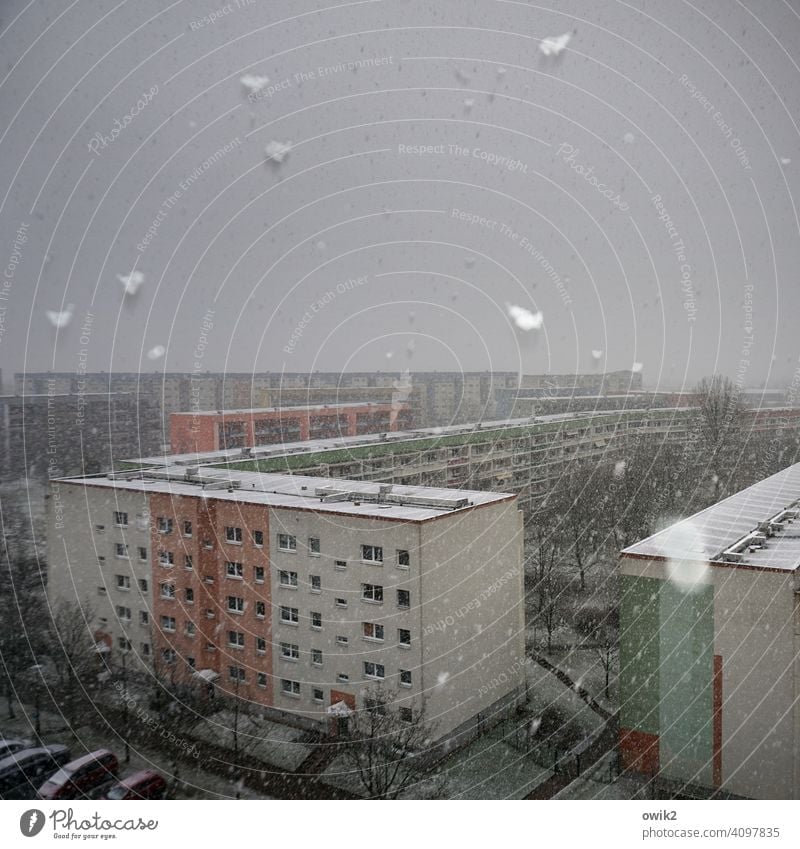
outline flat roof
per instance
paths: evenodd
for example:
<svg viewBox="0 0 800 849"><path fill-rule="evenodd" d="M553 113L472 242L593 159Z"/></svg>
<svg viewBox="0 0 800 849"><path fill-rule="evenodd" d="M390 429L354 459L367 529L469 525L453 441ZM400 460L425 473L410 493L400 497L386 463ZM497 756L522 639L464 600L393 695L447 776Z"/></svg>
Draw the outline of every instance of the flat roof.
<svg viewBox="0 0 800 849"><path fill-rule="evenodd" d="M379 401L356 401L354 402L330 403L323 403L304 405L295 405L279 407L251 408L216 410L186 411L179 411L171 413L172 416L190 416L239 417L267 413L286 413L306 411L325 410L332 412L342 408L394 407L398 408L407 406L405 402Z"/></svg>
<svg viewBox="0 0 800 849"><path fill-rule="evenodd" d="M700 560L737 566L794 572L800 565L800 517L782 516L783 511L795 509L800 513L800 462L787 468L623 550L622 556L652 559ZM770 520L775 520L770 533L764 533L763 538L752 536L764 532Z"/></svg>
<svg viewBox="0 0 800 849"><path fill-rule="evenodd" d="M172 466L161 469L111 473L105 476L87 476L59 479L57 483L98 488L202 497L278 508L299 509L321 513L338 514L414 522L426 521L474 507L515 499L516 494L416 486L394 485L318 477L228 470L205 466L188 469L183 466Z"/></svg>
<svg viewBox="0 0 800 849"><path fill-rule="evenodd" d="M559 413L458 425L428 427L402 431L390 431L385 434L376 433L270 444L251 447L248 455L243 454L241 449L227 449L208 452L177 454L167 454L127 460L126 462L143 466L155 466L167 464L187 465L192 464L230 461L237 462L264 459L308 453L317 453L373 445L385 445L399 442L472 433L499 431L513 428L553 422L568 422L574 419L616 417L623 415L653 413L659 416L675 413L691 412L694 408L679 407L675 408L631 408L623 410L596 410Z"/></svg>

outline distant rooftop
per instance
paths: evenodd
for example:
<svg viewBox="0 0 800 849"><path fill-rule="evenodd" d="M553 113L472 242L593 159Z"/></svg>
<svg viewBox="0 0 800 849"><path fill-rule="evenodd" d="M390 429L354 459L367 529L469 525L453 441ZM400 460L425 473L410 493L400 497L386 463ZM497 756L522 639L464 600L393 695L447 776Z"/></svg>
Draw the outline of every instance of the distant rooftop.
<svg viewBox="0 0 800 849"><path fill-rule="evenodd" d="M164 469L110 473L105 476L93 476L60 479L59 483L140 492L155 492L173 495L190 495L271 507L301 509L319 512L418 522L433 519L471 507L497 503L516 498L515 494L415 486L405 486L307 476L228 471L210 467L183 467L171 466Z"/></svg>
<svg viewBox="0 0 800 849"><path fill-rule="evenodd" d="M675 524L623 550L622 555L652 559L697 560L747 567L785 571L793 571L800 567L800 462L747 488L690 517Z"/></svg>
<svg viewBox="0 0 800 849"><path fill-rule="evenodd" d="M288 414L307 411L326 411L333 412L340 408L385 408L393 406L393 402L385 401L357 401L353 402L342 402L322 403L303 405L295 405L280 407L249 408L214 410L180 411L170 414L176 416L201 417L206 416L221 417L239 417L270 413Z"/></svg>
<svg viewBox="0 0 800 849"><path fill-rule="evenodd" d="M646 408L629 410L596 410L553 414L448 426L419 428L410 430L326 438L292 442L267 444L244 449L222 449L210 452L162 455L131 459L126 462L143 466L156 466L168 464L187 465L200 463L227 462L238 462L287 456L305 453L315 453L360 447L481 432L497 431L521 427L530 427L537 423L560 422L589 417L597 418L653 412L660 416L675 413L691 412L691 408L663 408L653 411Z"/></svg>

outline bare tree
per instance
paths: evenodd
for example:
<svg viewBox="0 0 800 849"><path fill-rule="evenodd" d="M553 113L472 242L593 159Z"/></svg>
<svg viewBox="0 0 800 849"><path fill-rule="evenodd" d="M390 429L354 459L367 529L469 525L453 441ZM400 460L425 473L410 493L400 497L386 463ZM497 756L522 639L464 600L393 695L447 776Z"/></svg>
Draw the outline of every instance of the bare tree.
<svg viewBox="0 0 800 849"><path fill-rule="evenodd" d="M351 717L350 726L344 745L343 758L351 766L369 797L375 799L397 799L402 792L421 779L425 772L420 759L428 745L431 728L424 719L424 710L398 707L396 694L390 694L377 687L367 691L365 698L366 706Z"/></svg>
<svg viewBox="0 0 800 849"><path fill-rule="evenodd" d="M605 607L584 606L576 612L574 624L575 630L582 635L596 653L605 674L604 694L606 699L610 699L610 675L619 650L619 610L617 605L610 605Z"/></svg>
<svg viewBox="0 0 800 849"><path fill-rule="evenodd" d="M62 711L67 721L74 725L83 714L84 708L91 703L102 667L95 637L94 612L88 603L80 604L61 599L53 603L48 638L48 654L54 664L55 678L51 683L51 695Z"/></svg>

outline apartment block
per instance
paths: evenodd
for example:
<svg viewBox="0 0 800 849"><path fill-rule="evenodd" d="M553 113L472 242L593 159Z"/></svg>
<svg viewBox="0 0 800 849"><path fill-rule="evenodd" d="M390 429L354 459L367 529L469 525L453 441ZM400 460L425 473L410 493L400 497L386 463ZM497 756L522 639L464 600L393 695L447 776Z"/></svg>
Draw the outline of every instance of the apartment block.
<svg viewBox="0 0 800 849"><path fill-rule="evenodd" d="M53 382L44 394L0 396L0 480L36 479L42 481L65 475L97 472L112 468L115 462L141 452L144 446L149 452L159 450L161 446L160 418L157 408L149 401L130 393L87 392L60 394L58 382Z"/></svg>
<svg viewBox="0 0 800 849"><path fill-rule="evenodd" d="M422 710L435 740L465 734L516 705L524 695L522 520L514 494L397 486L299 476L173 466L158 469L54 481L49 502L50 595L87 602L96 613L96 636L117 651L131 652L149 669L172 681L211 684L256 704L328 728L338 713L362 709L374 686L392 693L401 718ZM491 690L480 686L488 680L504 682Z"/></svg>
<svg viewBox="0 0 800 849"><path fill-rule="evenodd" d="M756 799L800 799L800 464L790 467L622 551L620 563L622 586L620 676L621 680L620 749L622 766L689 789L685 795L721 793Z"/></svg>
<svg viewBox="0 0 800 849"><path fill-rule="evenodd" d="M411 426L410 410L405 403L343 403L334 405L313 405L258 409L172 413L170 417L171 450L176 454L233 449L280 443L397 431Z"/></svg>

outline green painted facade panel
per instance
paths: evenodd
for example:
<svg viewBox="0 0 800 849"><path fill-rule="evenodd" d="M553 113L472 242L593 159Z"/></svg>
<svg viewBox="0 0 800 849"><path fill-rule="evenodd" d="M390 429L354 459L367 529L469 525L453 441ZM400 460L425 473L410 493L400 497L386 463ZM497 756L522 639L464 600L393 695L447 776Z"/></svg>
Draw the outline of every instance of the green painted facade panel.
<svg viewBox="0 0 800 849"><path fill-rule="evenodd" d="M662 582L656 579L633 576L621 576L620 643L620 727L655 734L659 734L659 678L660 656L659 623L660 613L659 592Z"/></svg>
<svg viewBox="0 0 800 849"><path fill-rule="evenodd" d="M687 592L668 581L662 581L660 592L660 625L659 632L660 654L659 684L660 696L659 714L661 771L666 776L710 785L712 779L714 618L713 613L714 593L713 586L698 586Z"/></svg>

